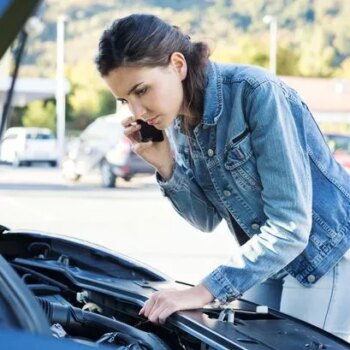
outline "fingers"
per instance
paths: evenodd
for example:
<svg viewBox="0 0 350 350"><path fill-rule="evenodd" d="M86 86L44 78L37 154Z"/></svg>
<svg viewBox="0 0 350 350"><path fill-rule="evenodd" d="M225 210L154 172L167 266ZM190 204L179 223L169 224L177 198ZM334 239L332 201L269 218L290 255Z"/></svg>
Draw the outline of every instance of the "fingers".
<svg viewBox="0 0 350 350"><path fill-rule="evenodd" d="M164 324L167 318L172 314L178 310L176 305L170 297L161 293L156 293L148 300L147 300L145 304L138 314L143 315L147 318L152 322L156 324Z"/></svg>
<svg viewBox="0 0 350 350"><path fill-rule="evenodd" d="M146 141L148 142L143 142L135 143L133 146L133 148L134 152L141 156L150 148L153 146L153 142L151 141Z"/></svg>
<svg viewBox="0 0 350 350"><path fill-rule="evenodd" d="M122 126L125 128L129 126L136 121L136 120L134 116L130 116L126 118L121 121Z"/></svg>
<svg viewBox="0 0 350 350"><path fill-rule="evenodd" d="M130 124L130 125L125 127L124 131L124 135L129 138L132 142L133 143L135 143L139 141L139 136L137 132L140 130L141 126L137 124L133 125L134 124Z"/></svg>
<svg viewBox="0 0 350 350"><path fill-rule="evenodd" d="M165 323L167 318L177 310L173 308L175 307L168 307L160 311L157 317L158 321L159 324L163 324Z"/></svg>
<svg viewBox="0 0 350 350"><path fill-rule="evenodd" d="M157 299L152 296L150 299L148 299L142 308L139 313L139 315L143 315L148 318L149 312L155 303Z"/></svg>
<svg viewBox="0 0 350 350"><path fill-rule="evenodd" d="M124 135L129 138L132 143L137 143L139 138L137 133L140 129L139 125L135 123L135 119L134 116L129 116L121 121L121 123L124 128Z"/></svg>
<svg viewBox="0 0 350 350"><path fill-rule="evenodd" d="M151 312L153 308L157 302L157 293L156 293L152 295L151 298L146 301L143 307L140 311L139 314L143 314L144 316L148 318L151 313Z"/></svg>
<svg viewBox="0 0 350 350"><path fill-rule="evenodd" d="M176 311L178 311L175 306L172 302L168 302L166 303L162 303L157 307L153 309L148 318L151 322L158 324L163 324L165 323L167 318Z"/></svg>

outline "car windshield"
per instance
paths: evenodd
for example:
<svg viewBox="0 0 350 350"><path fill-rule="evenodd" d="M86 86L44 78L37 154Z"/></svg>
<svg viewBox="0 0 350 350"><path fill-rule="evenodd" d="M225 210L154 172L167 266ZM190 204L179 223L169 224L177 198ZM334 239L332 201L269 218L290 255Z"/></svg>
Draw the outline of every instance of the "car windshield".
<svg viewBox="0 0 350 350"><path fill-rule="evenodd" d="M53 134L49 133L29 133L27 134L26 135L26 139L29 140L45 140L52 139L54 138Z"/></svg>

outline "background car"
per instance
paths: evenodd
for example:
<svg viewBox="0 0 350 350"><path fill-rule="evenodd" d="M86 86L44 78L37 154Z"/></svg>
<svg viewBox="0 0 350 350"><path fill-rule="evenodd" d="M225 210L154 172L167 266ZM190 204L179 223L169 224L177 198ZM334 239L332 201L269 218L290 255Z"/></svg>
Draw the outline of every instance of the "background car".
<svg viewBox="0 0 350 350"><path fill-rule="evenodd" d="M347 169L348 172L350 172L350 135L346 134L332 133L326 133L325 136L326 139L328 144L332 151L336 160Z"/></svg>
<svg viewBox="0 0 350 350"><path fill-rule="evenodd" d="M0 150L1 154L0 159L4 162L10 163L16 166L26 165L30 165L34 162L46 162L53 166L57 165L58 154L57 141L51 130L46 128L22 127L10 127L5 133L0 146Z"/></svg>
<svg viewBox="0 0 350 350"><path fill-rule="evenodd" d="M104 187L115 187L117 176L127 181L137 175L149 175L155 172L154 168L133 152L130 141L123 135L123 128L121 124L121 119L126 112L124 107L115 114L99 117L84 130L78 139L72 142L62 165L64 178L76 181L97 167L100 171L101 175L101 182Z"/></svg>

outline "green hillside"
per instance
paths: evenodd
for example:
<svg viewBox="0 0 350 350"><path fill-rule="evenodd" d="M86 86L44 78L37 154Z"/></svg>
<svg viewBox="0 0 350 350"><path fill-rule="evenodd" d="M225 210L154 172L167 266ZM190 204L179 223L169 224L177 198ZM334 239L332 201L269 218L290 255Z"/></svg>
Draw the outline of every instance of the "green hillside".
<svg viewBox="0 0 350 350"><path fill-rule="evenodd" d="M56 51L56 22L59 14L67 17L65 51L67 76L71 83L72 89L67 99L67 126L72 129L81 129L98 116L115 110L115 101L106 90L93 65L99 38L104 27L115 19L133 13L152 13L170 22L179 26L195 40L204 40L210 45L213 59L223 62L249 63L269 67L269 26L262 21L265 15L276 16L278 23L278 44L277 73L287 75L350 78L350 1L340 0L179 0L137 0L133 1L119 0L45 0L38 13L44 24L44 30L39 34L30 34L25 58L19 75L28 76L55 77ZM53 107L54 100L44 103L36 102L23 109L15 111L12 124L39 125L43 119L48 127L54 125L55 111ZM48 116L39 121L38 115Z"/></svg>
<svg viewBox="0 0 350 350"><path fill-rule="evenodd" d="M78 62L93 59L96 49L99 36L104 27L114 19L136 12L153 13L179 26L193 38L207 41L212 48L215 58L222 61L246 62L268 66L268 26L262 20L265 15L275 15L278 20L278 36L279 56L278 72L282 74L294 74L308 76L350 76L349 68L350 46L350 2L339 0L234 0L230 1L226 0L180 0L176 1L164 0L125 1L117 0L78 0L74 1L62 0L47 0L39 11L46 27L40 35L31 37L25 62L26 66L23 72L45 76L53 76L55 69L55 53L56 19L59 14L67 15L66 37L66 58L68 64L74 64Z"/></svg>

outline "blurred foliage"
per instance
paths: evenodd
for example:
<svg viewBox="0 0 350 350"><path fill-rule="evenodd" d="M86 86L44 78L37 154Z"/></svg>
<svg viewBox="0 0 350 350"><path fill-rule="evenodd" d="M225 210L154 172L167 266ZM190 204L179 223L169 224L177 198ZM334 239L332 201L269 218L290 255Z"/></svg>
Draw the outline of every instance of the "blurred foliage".
<svg viewBox="0 0 350 350"><path fill-rule="evenodd" d="M350 57L348 57L348 58L344 60L337 71L336 70L335 76L339 77L344 78L350 79Z"/></svg>
<svg viewBox="0 0 350 350"><path fill-rule="evenodd" d="M340 123L322 122L324 123L319 123L320 128L323 132L328 133L335 133L346 134L350 134L350 124L348 123Z"/></svg>
<svg viewBox="0 0 350 350"><path fill-rule="evenodd" d="M34 101L29 103L23 114L22 120L23 126L47 127L54 131L55 131L55 121L56 109L55 105L53 101Z"/></svg>
<svg viewBox="0 0 350 350"><path fill-rule="evenodd" d="M278 24L278 40L277 73L281 75L297 75L315 77L329 77L350 78L350 1L336 0L253 0L136 0L131 2L126 0L45 0L38 12L46 27L42 33L30 35L27 53L21 72L27 76L55 77L56 55L56 22L58 15L63 14L67 17L65 42L67 75L73 89L67 97L67 125L74 129L81 129L98 116L115 111L115 100L104 86L92 63L98 47L98 40L104 27L113 20L134 13L152 13L172 23L180 26L184 32L190 34L193 41L200 40L206 41L212 49L212 58L217 61L259 65L267 68L269 63L269 26L262 21L265 15L276 16ZM41 118L27 117L34 112L24 111L28 121ZM44 103L41 108L52 108L52 104ZM39 111L39 103L35 108Z"/></svg>
<svg viewBox="0 0 350 350"><path fill-rule="evenodd" d="M108 92L101 78L94 67L93 63L89 61L82 61L74 66L70 65L67 69L67 77L71 84L71 91L67 97L67 103L68 107L67 114L68 124L74 129L83 129L95 119L99 116L115 112L116 106L115 98Z"/></svg>
<svg viewBox="0 0 350 350"><path fill-rule="evenodd" d="M350 55L350 1L336 0L280 0L276 1L266 0L258 0L252 1L238 0L136 0L131 2L124 0L78 0L73 2L66 0L45 0L39 12L45 24L45 29L41 34L31 35L28 54L25 61L26 66L30 65L36 76L53 76L55 71L55 41L57 16L63 13L67 16L66 33L66 61L74 66L82 60L88 60L92 62L98 46L98 39L104 27L114 19L133 13L153 13L170 22L178 25L195 40L201 39L209 42L210 46L214 46L214 57L223 57L226 61L258 64L262 62L266 66L269 50L269 26L262 21L265 15L276 15L278 23L278 49L293 55L293 59L288 65L283 63L286 58L281 57L281 74L292 72L306 76L321 76L325 77L342 74L341 65ZM289 68L293 62L298 68ZM215 54L216 48L221 53ZM258 41L264 43L257 46Z"/></svg>
<svg viewBox="0 0 350 350"><path fill-rule="evenodd" d="M72 108L72 117L75 118L79 116L94 117L99 111L100 106L98 98L96 94L98 90L102 88L102 83L91 62L81 62L75 66L70 65L67 69L66 77L70 80L72 90L68 97L68 101Z"/></svg>

